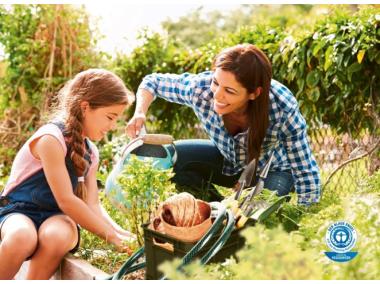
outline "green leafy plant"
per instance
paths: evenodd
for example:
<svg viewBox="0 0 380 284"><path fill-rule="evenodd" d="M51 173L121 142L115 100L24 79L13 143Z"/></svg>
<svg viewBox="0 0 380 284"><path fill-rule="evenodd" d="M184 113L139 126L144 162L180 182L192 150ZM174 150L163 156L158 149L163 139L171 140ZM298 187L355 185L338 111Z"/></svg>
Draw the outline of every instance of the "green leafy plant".
<svg viewBox="0 0 380 284"><path fill-rule="evenodd" d="M141 225L149 221L150 214L156 210L159 204L168 198L174 191L175 187L170 181L171 177L173 176L172 169L162 170L153 166L153 162L150 158L143 161L132 155L130 161L118 177L117 180L121 187L123 192L125 211L125 215L130 221L132 232L137 235L138 242L141 246L143 243L143 233Z"/></svg>
<svg viewBox="0 0 380 284"><path fill-rule="evenodd" d="M6 183L6 181L8 177L9 176L5 175L4 170L4 165L2 164L0 164L0 189L2 190L4 187Z"/></svg>
<svg viewBox="0 0 380 284"><path fill-rule="evenodd" d="M28 103L42 109L46 99L50 99L61 85L68 79L89 66L100 62L100 57L94 50L96 39L96 30L91 33L87 13L83 8L79 8L69 5L12 5L8 7L0 6L0 42L3 46L6 57L7 67L4 77L1 81L0 86L3 101L0 107L17 106Z"/></svg>
<svg viewBox="0 0 380 284"><path fill-rule="evenodd" d="M130 256L126 253L121 253L115 250L114 246L105 242L104 240L93 234L85 230L81 230L81 240L79 249L74 255L86 260L94 266L103 271L110 274L116 272L119 268ZM113 206L105 195L104 191L100 191L99 194L102 205L115 222L128 231L131 226L130 221L124 213ZM132 251L136 251L139 246L137 242L132 242L127 245Z"/></svg>
<svg viewBox="0 0 380 284"><path fill-rule="evenodd" d="M269 230L262 225L257 226L245 229L241 234L246 238L245 247L237 253L238 262L229 259L228 264L218 268L215 266L208 267L202 266L197 262L185 267L183 273L174 270L175 265L166 262L161 267L165 274L171 279L242 279L246 280L253 279L288 279L318 279L322 273L321 268L315 264L314 258L316 254L313 250L304 251L299 248L298 243L302 241L302 237L292 234L288 234L280 228L276 228Z"/></svg>
<svg viewBox="0 0 380 284"><path fill-rule="evenodd" d="M323 275L324 279L378 279L380 275L378 268L380 264L380 252L379 248L380 234L379 230L380 190L379 182L380 170L377 173L363 181L361 186L357 187L355 191L345 192L344 190L336 192L329 192L330 197L336 194L335 203L326 202L329 197L324 196L318 212L305 214L300 222L300 227L299 232L306 240L300 245L305 249L313 248L320 252L318 261L323 267ZM329 250L325 243L324 236L329 225L333 222L343 220L351 223L357 231L358 238L356 246L353 250L359 253L352 261L343 264L335 263L327 259L322 253Z"/></svg>
<svg viewBox="0 0 380 284"><path fill-rule="evenodd" d="M109 133L110 136L112 136L110 140L106 141L98 142L99 148L99 158L100 156L99 168L97 174L97 178L101 183L104 187L106 179L108 175L111 171L115 161L116 161L120 158L119 154L123 152L123 147L129 142L129 138L127 138L125 134L119 135L113 135L116 133ZM122 132L121 130L117 132Z"/></svg>
<svg viewBox="0 0 380 284"><path fill-rule="evenodd" d="M321 122L327 123L339 132L348 131L357 135L364 128L375 129L373 114L380 112L380 105L378 100L380 85L377 79L380 75L380 61L379 36L378 32L380 23L379 9L369 8L362 9L353 15L344 7L340 6L329 14L329 18L324 18L317 23L313 30L299 39L295 39L290 35L280 43L280 49L272 57L274 76L284 83L295 92L304 115L310 120L317 124Z"/></svg>

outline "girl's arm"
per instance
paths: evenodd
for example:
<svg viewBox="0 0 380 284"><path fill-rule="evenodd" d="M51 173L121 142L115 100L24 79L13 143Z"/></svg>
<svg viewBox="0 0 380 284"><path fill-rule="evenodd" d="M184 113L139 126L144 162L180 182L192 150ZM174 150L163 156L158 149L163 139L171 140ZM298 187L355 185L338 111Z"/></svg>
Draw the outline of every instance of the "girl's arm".
<svg viewBox="0 0 380 284"><path fill-rule="evenodd" d="M135 235L122 228L111 218L100 202L99 199L98 189L96 179L96 170L91 170L88 174L85 181L86 187L88 192L87 204L96 215L107 223L118 233L126 236L132 239L135 239ZM96 168L98 167L93 167Z"/></svg>
<svg viewBox="0 0 380 284"><path fill-rule="evenodd" d="M96 215L83 200L74 195L68 172L65 163L65 157L63 149L61 145L57 139L51 135L44 135L33 144L33 149L31 149L36 158L40 160L48 183L60 209L77 223L89 231L95 234L109 242L117 246L118 250L126 250L129 249L123 245L124 239L120 237L120 235L116 233L112 226Z"/></svg>

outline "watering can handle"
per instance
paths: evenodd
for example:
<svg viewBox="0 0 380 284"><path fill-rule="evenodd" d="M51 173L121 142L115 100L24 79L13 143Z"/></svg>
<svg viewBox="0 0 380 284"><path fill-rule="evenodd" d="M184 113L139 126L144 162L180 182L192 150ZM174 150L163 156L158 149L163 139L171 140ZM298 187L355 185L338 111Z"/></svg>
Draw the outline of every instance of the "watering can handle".
<svg viewBox="0 0 380 284"><path fill-rule="evenodd" d="M121 158L118 164L122 165L121 164L123 160L124 160L127 153L129 153L144 143L149 144L158 145L169 144L173 144L174 140L174 139L171 135L163 134L144 134L130 141L123 150L122 153ZM176 154L173 159L173 163L174 163L176 159Z"/></svg>
<svg viewBox="0 0 380 284"><path fill-rule="evenodd" d="M142 136L144 143L148 144L159 145L168 144L172 144L174 140L174 139L171 135L163 134L146 134Z"/></svg>

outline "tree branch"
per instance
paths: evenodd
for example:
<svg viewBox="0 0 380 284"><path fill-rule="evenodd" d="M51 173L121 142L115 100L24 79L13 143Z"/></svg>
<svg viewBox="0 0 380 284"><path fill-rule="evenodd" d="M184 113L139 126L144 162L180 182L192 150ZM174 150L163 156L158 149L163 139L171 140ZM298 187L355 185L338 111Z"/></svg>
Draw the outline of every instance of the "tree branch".
<svg viewBox="0 0 380 284"><path fill-rule="evenodd" d="M341 164L330 174L325 183L323 187L323 189L326 188L326 187L331 180L334 175L342 168L348 164L355 161L363 158L372 154L380 145L380 139L379 139L370 150L363 154L351 159L347 160Z"/></svg>

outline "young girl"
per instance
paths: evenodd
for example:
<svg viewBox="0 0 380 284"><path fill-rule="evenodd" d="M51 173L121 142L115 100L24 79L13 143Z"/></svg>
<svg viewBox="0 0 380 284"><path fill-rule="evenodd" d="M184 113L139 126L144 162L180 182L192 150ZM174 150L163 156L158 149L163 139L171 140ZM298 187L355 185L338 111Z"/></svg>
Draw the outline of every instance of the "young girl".
<svg viewBox="0 0 380 284"><path fill-rule="evenodd" d="M77 248L79 243L78 224L82 227L115 245L119 251L125 251L129 248L124 244L134 236L120 227L110 218L99 202L96 175L99 159L98 149L90 140L99 141L107 132L115 127L117 119L134 99L120 78L108 71L100 69L91 69L78 74L61 90L60 111L55 116L53 121L44 125L27 141L16 155L7 184L1 195L0 210L0 279L12 279L18 271L24 260L31 259L26 279L49 279L54 273L65 254Z"/></svg>
<svg viewBox="0 0 380 284"><path fill-rule="evenodd" d="M271 152L274 151L274 160L264 184L265 188L276 191L280 195L286 195L294 188L297 193L299 204L308 205L320 200L320 179L319 170L308 143L305 120L300 111L296 99L284 85L272 79L272 66L266 55L254 45L248 44L234 46L224 50L215 57L212 70L196 74L151 74L145 77L136 95L137 101L134 115L127 125L127 133L132 137L138 135L145 120L147 111L155 96L171 102L185 105L192 108L210 139L206 140L195 139L178 141L175 144L178 158L174 167L175 175L174 180L177 184L189 186L196 190L209 182L230 187L236 183L243 168L253 159L259 162L259 172L269 158ZM214 199L222 198L215 194Z"/></svg>

